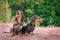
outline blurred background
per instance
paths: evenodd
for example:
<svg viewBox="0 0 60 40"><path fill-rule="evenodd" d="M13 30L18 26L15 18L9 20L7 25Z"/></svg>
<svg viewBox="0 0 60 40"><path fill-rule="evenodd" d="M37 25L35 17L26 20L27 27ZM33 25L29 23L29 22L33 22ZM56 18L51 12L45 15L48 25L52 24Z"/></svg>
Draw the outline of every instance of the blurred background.
<svg viewBox="0 0 60 40"><path fill-rule="evenodd" d="M60 26L60 0L0 0L0 23L13 23L14 21L15 13L16 15L16 10L21 10L24 14L25 16L24 23L27 23L28 22L30 17L33 15L38 15L44 19L45 20L41 23L37 22L36 25L37 26L50 26L51 25L56 26Z"/></svg>

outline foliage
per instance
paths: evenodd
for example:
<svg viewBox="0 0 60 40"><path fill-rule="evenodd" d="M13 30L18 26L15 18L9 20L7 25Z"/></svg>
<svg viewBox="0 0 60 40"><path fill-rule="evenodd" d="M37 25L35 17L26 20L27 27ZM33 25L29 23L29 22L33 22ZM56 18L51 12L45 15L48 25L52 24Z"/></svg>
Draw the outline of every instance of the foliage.
<svg viewBox="0 0 60 40"><path fill-rule="evenodd" d="M60 18L59 17L60 17L60 0L7 0L8 1L7 4L5 4L5 2L2 2L2 4L1 5L3 5L4 8L2 8L0 6L1 12L3 10L6 9L7 12L7 9L10 9L11 8L12 11L11 12L12 13L11 20L13 19L13 16L15 16L16 13L16 10L22 10L25 16L25 19L24 22L28 22L29 21L29 19L32 15L38 15L44 19L43 23L40 23L41 24L37 23L37 25L39 25L39 26L48 26L48 25L60 26ZM4 19L4 14L3 14L4 12L2 13L3 15L0 15L0 16L2 16L2 17L0 17L1 18ZM4 7L4 5L6 5L6 7ZM4 5L3 4L4 3ZM9 8L9 7L11 7ZM8 5L9 4L9 5ZM10 13L10 12L9 12Z"/></svg>
<svg viewBox="0 0 60 40"><path fill-rule="evenodd" d="M5 22L10 22L11 14L11 9L9 7L8 1L6 0L7 1L1 0L0 3L1 1L0 6L1 4L0 11L0 22L2 22L7 23Z"/></svg>

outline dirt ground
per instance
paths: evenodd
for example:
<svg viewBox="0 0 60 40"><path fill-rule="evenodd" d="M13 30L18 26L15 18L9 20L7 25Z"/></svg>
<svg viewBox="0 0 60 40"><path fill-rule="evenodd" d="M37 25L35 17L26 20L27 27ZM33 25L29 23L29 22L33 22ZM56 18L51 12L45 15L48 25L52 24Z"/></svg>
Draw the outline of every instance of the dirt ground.
<svg viewBox="0 0 60 40"><path fill-rule="evenodd" d="M4 23L0 24L0 40L60 40L60 27L35 27L34 34L34 35L29 34L28 36L22 35L24 36L18 36L20 35L12 37L11 38L10 33L2 33L5 32L9 32L11 27L13 26L10 24L2 24Z"/></svg>

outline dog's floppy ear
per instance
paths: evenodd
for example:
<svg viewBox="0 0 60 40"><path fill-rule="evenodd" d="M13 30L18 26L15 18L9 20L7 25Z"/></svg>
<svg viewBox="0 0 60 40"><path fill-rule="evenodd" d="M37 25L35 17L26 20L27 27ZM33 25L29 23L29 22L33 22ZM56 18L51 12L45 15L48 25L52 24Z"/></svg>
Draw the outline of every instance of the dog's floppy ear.
<svg viewBox="0 0 60 40"><path fill-rule="evenodd" d="M33 22L34 20L34 16L30 17L30 22Z"/></svg>
<svg viewBox="0 0 60 40"><path fill-rule="evenodd" d="M22 22L23 22L25 17L22 11Z"/></svg>
<svg viewBox="0 0 60 40"><path fill-rule="evenodd" d="M22 11L21 10L17 10L16 13L19 12L22 16L21 22L22 21L23 22L24 21L24 17L25 17Z"/></svg>
<svg viewBox="0 0 60 40"><path fill-rule="evenodd" d="M34 22L34 21L37 16L38 15L34 15L30 18L30 22Z"/></svg>

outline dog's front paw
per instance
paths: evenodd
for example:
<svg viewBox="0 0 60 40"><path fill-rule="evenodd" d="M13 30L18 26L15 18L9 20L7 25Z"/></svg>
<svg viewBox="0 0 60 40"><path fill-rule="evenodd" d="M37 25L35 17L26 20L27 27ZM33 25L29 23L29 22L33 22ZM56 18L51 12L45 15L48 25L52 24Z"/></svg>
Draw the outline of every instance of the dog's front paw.
<svg viewBox="0 0 60 40"><path fill-rule="evenodd" d="M36 35L32 32L29 34L34 35Z"/></svg>
<svg viewBox="0 0 60 40"><path fill-rule="evenodd" d="M26 37L28 34L26 31L25 33Z"/></svg>

